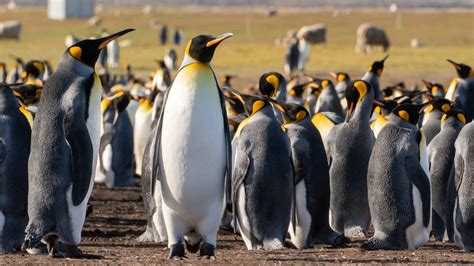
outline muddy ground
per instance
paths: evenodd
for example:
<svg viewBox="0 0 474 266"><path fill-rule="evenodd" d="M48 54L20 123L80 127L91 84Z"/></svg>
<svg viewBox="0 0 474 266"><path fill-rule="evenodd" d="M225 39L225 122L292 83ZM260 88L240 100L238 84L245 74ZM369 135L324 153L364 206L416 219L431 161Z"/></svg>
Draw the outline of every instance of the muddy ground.
<svg viewBox="0 0 474 266"><path fill-rule="evenodd" d="M110 190L102 185L96 185L92 194L91 200L94 210L92 214L87 218L83 233L81 248L86 253L102 255L105 259L92 261L53 259L45 255L28 255L16 254L0 256L0 264L9 263L21 264L30 263L95 263L166 263L170 262L167 258L169 252L165 244L149 243L137 243L136 238L144 231L146 224L144 209L138 180L136 180L136 186L131 188ZM359 248L364 239L355 240L346 248L333 248L326 246L318 246L305 250L286 249L272 252L262 251L247 251L242 240L239 236L221 231L219 235L218 245L216 251L216 260L209 262L221 264L236 263L242 264L253 263L380 263L443 263L470 264L474 263L474 254L464 253L452 243L442 243L431 241L425 246L415 251L364 251ZM196 254L187 254L188 258L182 262L187 263L198 263L207 262L199 259Z"/></svg>

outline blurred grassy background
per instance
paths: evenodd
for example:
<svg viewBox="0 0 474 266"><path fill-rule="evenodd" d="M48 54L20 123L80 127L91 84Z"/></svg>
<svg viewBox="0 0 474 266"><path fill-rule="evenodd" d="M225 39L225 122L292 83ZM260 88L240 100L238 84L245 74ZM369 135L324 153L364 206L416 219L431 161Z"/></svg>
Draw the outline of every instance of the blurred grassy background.
<svg viewBox="0 0 474 266"><path fill-rule="evenodd" d="M261 73L272 70L283 72L283 65L286 48L274 45L276 38L285 36L288 30L295 29L307 24L322 23L326 24L328 31L326 46L312 47L310 60L307 65L308 72L325 75L330 71L348 71L352 78L360 77L373 60L382 58L384 54L378 50L368 55L354 53L356 28L362 23L368 22L385 27L391 42L390 57L387 61L381 85L387 85L402 80L412 83L424 79L439 81L446 85L455 73L453 67L444 59L448 58L474 66L474 11L431 12L427 11L421 12L402 11L402 27L399 31L395 27L395 15L386 11L353 11L349 13L341 12L337 15L331 11L281 11L274 17L266 18L262 12L245 10L230 11L225 9L211 10L183 8L160 9L153 15L144 15L141 9L123 9L118 17L113 9L97 14L103 21L102 27L94 28L87 27L87 20L76 20L56 21L47 19L46 9L28 8L0 14L0 20L18 19L24 24L20 42L12 40L0 40L0 60L12 64L13 60L8 57L10 53L28 59L49 59L55 66L65 48L64 40L67 33L71 32L86 36L98 34L105 27L111 32L129 27L136 28L135 32L129 34L121 39L132 39L134 45L121 49L121 63L130 63L135 71L146 74L156 68L153 59L163 58L164 50L172 44L163 47L158 44L158 31L150 28L149 21L157 18L162 24L168 24L170 34L174 26L181 26L188 38L198 34L219 34L232 31L236 35L222 44L214 56L213 65L218 76L226 73L237 74L238 78L235 82L238 88L257 81ZM411 38L416 38L426 45L415 50L409 46ZM184 46L177 48L180 62Z"/></svg>

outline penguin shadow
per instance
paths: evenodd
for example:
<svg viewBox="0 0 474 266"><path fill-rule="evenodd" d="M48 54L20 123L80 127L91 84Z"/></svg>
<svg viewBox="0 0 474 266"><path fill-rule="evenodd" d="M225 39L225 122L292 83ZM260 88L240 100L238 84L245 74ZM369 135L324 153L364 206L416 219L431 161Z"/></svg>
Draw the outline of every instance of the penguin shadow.
<svg viewBox="0 0 474 266"><path fill-rule="evenodd" d="M87 231L87 230L82 232L82 237L87 239L87 238L92 240L93 241L103 238L107 239L108 238L133 237L132 238L139 236L143 231L144 230L137 230L129 229L125 231L119 231L115 230L109 231L105 231L98 229L96 229L92 231Z"/></svg>

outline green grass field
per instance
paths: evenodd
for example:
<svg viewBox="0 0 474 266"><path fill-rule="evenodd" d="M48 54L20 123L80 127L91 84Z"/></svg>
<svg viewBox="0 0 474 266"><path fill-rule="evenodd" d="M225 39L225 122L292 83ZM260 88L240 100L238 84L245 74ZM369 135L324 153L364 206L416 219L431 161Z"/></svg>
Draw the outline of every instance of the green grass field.
<svg viewBox="0 0 474 266"><path fill-rule="evenodd" d="M307 24L324 23L328 29L328 44L322 47L312 47L310 60L306 69L311 73L325 74L329 71L348 71L353 78L360 77L371 62L384 56L380 50L368 55L362 55L354 53L355 31L360 23L370 22L383 27L387 30L392 46L389 51L390 57L387 61L382 82L382 86L402 79L410 83L424 79L440 81L447 85L451 77L455 74L454 68L444 60L448 57L474 66L474 12L412 12L406 11L402 13L402 30L395 29L395 15L385 11L355 11L350 14L342 12L336 17L331 11L286 12L282 10L276 17L267 18L260 12L192 9L188 8L178 9L161 9L153 16L144 16L141 10L122 10L122 16L115 16L113 9L100 14L104 24L98 28L87 28L87 20L54 21L47 18L46 9L22 9L0 15L0 20L19 19L23 24L23 30L20 41L0 40L0 61L14 62L7 55L11 53L25 58L48 59L55 65L65 49L64 38L67 33L72 32L86 36L96 34L104 27L112 31L128 27L136 28L136 31L124 37L133 39L133 46L122 49L121 63L131 63L135 70L144 74L154 69L155 65L153 59L162 59L165 47L158 46L158 31L150 29L149 20L156 18L172 27L176 25L183 27L187 38L201 33L210 34L233 32L235 36L221 44L212 62L218 76L225 73L238 74L236 84L239 88L257 80L261 73L272 70L283 71L285 48L276 46L274 42L276 38L285 36L287 31ZM417 38L427 45L416 50L410 47L411 38ZM184 48L179 46L178 52L181 57Z"/></svg>

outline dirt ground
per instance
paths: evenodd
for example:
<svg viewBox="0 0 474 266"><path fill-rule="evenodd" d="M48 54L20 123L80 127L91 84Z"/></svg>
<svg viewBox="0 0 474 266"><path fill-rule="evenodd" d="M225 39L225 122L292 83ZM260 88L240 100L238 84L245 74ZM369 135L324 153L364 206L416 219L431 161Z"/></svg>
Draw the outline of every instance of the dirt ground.
<svg viewBox="0 0 474 266"><path fill-rule="evenodd" d="M138 179L136 179L136 185L131 188L109 190L104 185L95 185L90 202L95 210L86 220L80 249L87 253L102 255L105 259L92 261L76 260L52 259L45 255L28 255L16 254L0 256L0 264L53 263L109 263L135 263L169 263L168 256L169 251L165 244L149 243L137 243L136 238L144 231L146 224L144 209ZM474 264L474 254L465 253L450 243L442 243L431 241L425 246L415 251L364 251L359 248L364 239L355 240L346 248L333 248L326 246L318 246L305 250L285 249L271 252L263 251L247 251L240 236L224 232L220 232L218 241L215 261L201 261L196 254L187 254L188 258L181 262L186 263L213 263L224 264L235 263L242 264L255 263L259 264L268 263L390 263L414 263L425 264L429 263L458 264Z"/></svg>

